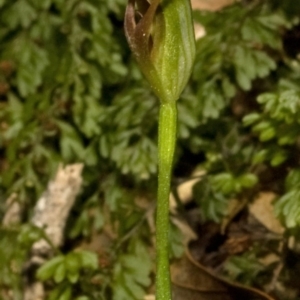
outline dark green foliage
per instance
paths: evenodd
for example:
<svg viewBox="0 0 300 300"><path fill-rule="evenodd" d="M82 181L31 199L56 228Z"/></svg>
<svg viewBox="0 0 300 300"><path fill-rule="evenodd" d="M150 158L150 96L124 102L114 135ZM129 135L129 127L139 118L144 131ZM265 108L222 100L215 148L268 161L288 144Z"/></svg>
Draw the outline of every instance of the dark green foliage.
<svg viewBox="0 0 300 300"><path fill-rule="evenodd" d="M194 193L195 199L199 205L201 207L204 219L212 220L216 222L220 222L222 218L227 213L228 201L242 192L243 190L253 188L256 184L258 180L254 174L250 173L246 173L236 177L229 173L219 173L213 176L209 176L205 177L199 182L194 186Z"/></svg>
<svg viewBox="0 0 300 300"><path fill-rule="evenodd" d="M279 198L276 204L276 212L281 218L283 222L287 228L294 228L299 226L300 222L300 210L299 206L300 196L300 172L299 168L294 168L296 169L291 170L288 175L285 182L285 194Z"/></svg>
<svg viewBox="0 0 300 300"><path fill-rule="evenodd" d="M255 251L249 251L249 252L243 255L230 258L226 263L224 269L225 273L232 279L238 280L240 282L250 285L254 283L256 278L261 271L263 271L264 267L261 263L257 260Z"/></svg>
<svg viewBox="0 0 300 300"><path fill-rule="evenodd" d="M97 276L93 274L98 268L98 259L96 254L91 252L85 251L75 251L73 252L69 252L66 256L62 255L58 255L53 258L45 263L38 271L36 275L39 280L44 281L48 281L50 280L54 282L55 286L50 295L48 299L73 299L72 292L72 285L77 288L77 295L79 290L85 287L75 286L78 282L80 276L84 276L90 280L92 280L92 275ZM83 283L81 280L81 286ZM87 299L91 299L88 296Z"/></svg>
<svg viewBox="0 0 300 300"><path fill-rule="evenodd" d="M0 286L3 293L0 297L1 300L3 295L9 292L9 290L13 290L14 299L18 300L23 299L22 292L23 285L24 283L21 276L23 271L24 265L26 261L29 251L33 243L39 239L44 238L44 235L42 230L38 228L28 225L30 224L25 224L20 227L16 227L12 226L9 228L4 227L0 229L1 242L0 255Z"/></svg>
<svg viewBox="0 0 300 300"><path fill-rule="evenodd" d="M200 107L199 111L203 119L212 118L218 118L223 109L229 104L229 100L236 94L237 90L241 89L247 91L251 89L253 80L266 77L270 72L276 68L276 62L273 57L267 54L265 50L268 49L281 50L281 39L279 28L283 26L288 26L288 23L281 12L276 14L269 9L267 5L262 4L255 7L248 7L243 9L239 6L234 6L217 13L216 15L208 13L195 13L195 20L204 25L206 30L207 34L204 38L199 40L197 44L197 55L193 77L197 84L196 93L199 99L199 103Z"/></svg>
<svg viewBox="0 0 300 300"><path fill-rule="evenodd" d="M18 200L26 209L22 217L22 224L14 228L1 228L0 249L0 289L12 290L14 299L21 299L23 287L21 271L32 243L43 236L43 232L29 225L35 203L60 163L82 162L85 166L83 187L68 221L65 247L39 269L37 277L45 282L50 299L92 300L97 299L141 299L152 282L153 259L149 254L153 246L152 233L147 218L154 214L157 162L157 122L158 102L140 73L130 53L124 37L122 21L126 0L77 1L73 0L0 0L0 215L4 216L4 201L14 192ZM205 170L206 174L194 188L195 199L204 219L220 222L226 213L231 198L242 196L247 198L260 189L273 187L281 196L275 205L277 214L292 235L300 225L299 148L299 130L300 72L299 47L291 52L287 39L299 25L299 6L297 0L281 1L242 1L216 13L194 12L195 21L205 25L206 36L197 41L195 66L191 80L178 102L179 119L176 167L183 163L189 152L206 159L195 162L195 166ZM94 233L103 231L107 224L113 236L107 255L109 262L106 266L100 266L95 253L70 249L80 239L90 239ZM247 253L242 257L231 260L227 266L227 273L250 284L262 269L255 259L255 253ZM183 250L181 235L177 227L173 227L170 235L172 256L179 257ZM266 184L260 173L262 166L272 173L282 167L281 178L276 178L276 182Z"/></svg>
<svg viewBox="0 0 300 300"><path fill-rule="evenodd" d="M141 299L145 293L143 288L149 286L151 281L149 275L152 266L150 257L145 246L142 242L133 240L129 247L132 253L128 254L120 255L118 261L119 262L115 264L113 272L114 274L113 289L116 291L113 297L114 300L137 299Z"/></svg>
<svg viewBox="0 0 300 300"><path fill-rule="evenodd" d="M254 113L247 115L244 119L244 124L248 126L251 125L254 133L258 135L259 140L262 142L277 141L256 153L253 159L255 163L260 163L265 160L270 160L271 165L276 166L282 163L290 156L288 152L289 146L294 145L297 139L299 130L299 116L298 108L300 104L299 92L295 90L286 90L277 94L263 94L258 97L257 102L263 105L263 113Z"/></svg>

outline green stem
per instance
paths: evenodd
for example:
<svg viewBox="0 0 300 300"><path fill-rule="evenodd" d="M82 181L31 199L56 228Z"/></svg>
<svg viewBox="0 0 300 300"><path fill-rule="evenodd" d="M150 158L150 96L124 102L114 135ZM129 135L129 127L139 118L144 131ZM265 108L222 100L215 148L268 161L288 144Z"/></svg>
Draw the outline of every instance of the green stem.
<svg viewBox="0 0 300 300"><path fill-rule="evenodd" d="M159 118L158 159L159 176L158 177L158 194L156 218L156 239L157 257L156 268L157 266L156 275L156 300L171 300L170 272L169 269L169 199L171 175L176 139L177 112L176 101L173 102L161 104Z"/></svg>

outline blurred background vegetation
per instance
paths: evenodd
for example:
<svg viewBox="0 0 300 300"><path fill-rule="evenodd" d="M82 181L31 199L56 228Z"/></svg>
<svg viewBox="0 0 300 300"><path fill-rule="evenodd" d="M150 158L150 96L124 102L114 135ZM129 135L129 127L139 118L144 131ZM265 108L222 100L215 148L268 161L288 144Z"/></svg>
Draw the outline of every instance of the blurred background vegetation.
<svg viewBox="0 0 300 300"><path fill-rule="evenodd" d="M130 53L123 33L123 17L126 0L0 0L0 219L5 216L5 200L15 193L15 200L24 208L21 225L0 228L0 287L2 299L22 299L24 287L24 266L32 243L41 237L42 233L30 224L35 204L55 174L59 163L67 164L80 162L84 164L82 189L70 214L65 232L65 243L38 273L38 278L45 283L49 299L73 300L106 299L142 299L144 295L151 292L154 271L153 232L148 216L153 216L156 190L157 123L158 103L138 69ZM266 190L276 193L275 211L286 232L280 239L289 253L282 260L282 271L277 279L282 285L291 286L292 279L299 270L291 270L290 266L300 265L299 238L300 212L300 32L299 18L300 8L298 0L253 0L239 2L216 12L194 11L194 20L205 27L205 36L197 40L197 54L193 73L189 83L178 103L179 116L178 143L175 161L173 187L188 179L196 169L205 170L205 175L194 187L193 205L199 212L199 223L210 221L221 223L226 215L231 198L246 199L250 203L255 195ZM259 284L259 274L272 274L274 266L262 267L258 262L259 249L230 260L225 268L233 278L249 284ZM180 257L184 249L181 231L172 223L171 241L172 257ZM109 237L104 246L79 252L74 250L99 235L109 232ZM300 292L293 298L289 298L275 288L274 292L280 299L296 299ZM189 208L181 205L182 219ZM294 247L287 246L292 236Z"/></svg>

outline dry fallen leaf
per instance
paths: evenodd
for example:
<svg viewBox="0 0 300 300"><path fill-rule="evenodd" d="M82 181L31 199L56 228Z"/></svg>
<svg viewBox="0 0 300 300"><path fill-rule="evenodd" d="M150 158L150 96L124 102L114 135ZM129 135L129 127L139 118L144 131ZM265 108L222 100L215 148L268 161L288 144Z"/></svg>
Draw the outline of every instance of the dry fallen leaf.
<svg viewBox="0 0 300 300"><path fill-rule="evenodd" d="M262 224L269 230L277 234L281 235L283 234L285 230L284 228L276 217L274 213L273 201L274 201L277 196L275 193L271 192L261 192L255 200L254 202L249 205L249 210L252 215Z"/></svg>
<svg viewBox="0 0 300 300"><path fill-rule="evenodd" d="M193 196L193 187L201 178L205 173L205 171L201 170L200 171L196 171L192 174L193 178L184 182L177 187L177 193L181 203L186 204L188 203L192 200ZM173 194L170 194L170 200L169 204L170 210L171 212L175 212L177 207L177 203Z"/></svg>
<svg viewBox="0 0 300 300"><path fill-rule="evenodd" d="M233 283L216 275L210 270L194 260L188 249L185 256L181 259L177 261L171 266L172 282L172 292L173 300L241 300L239 299L247 300L251 300L255 299L260 300L275 300L265 293L257 289L245 286L238 283Z"/></svg>
<svg viewBox="0 0 300 300"><path fill-rule="evenodd" d="M236 2L235 0L191 0L192 8L195 10L201 10L216 11L221 9Z"/></svg>

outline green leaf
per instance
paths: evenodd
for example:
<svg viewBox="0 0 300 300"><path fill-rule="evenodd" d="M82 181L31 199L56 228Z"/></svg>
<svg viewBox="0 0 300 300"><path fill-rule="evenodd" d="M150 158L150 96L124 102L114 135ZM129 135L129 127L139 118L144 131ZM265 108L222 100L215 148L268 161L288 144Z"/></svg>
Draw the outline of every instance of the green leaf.
<svg viewBox="0 0 300 300"><path fill-rule="evenodd" d="M81 266L81 260L80 255L76 252L72 252L68 254L65 259L65 266L68 280L72 283L74 284L78 279Z"/></svg>
<svg viewBox="0 0 300 300"><path fill-rule="evenodd" d="M96 270L98 267L98 258L96 254L92 252L88 251L85 251L81 250L78 254L81 260L81 264L83 268L91 269L92 270Z"/></svg>
<svg viewBox="0 0 300 300"><path fill-rule="evenodd" d="M68 272L67 274L67 278L70 283L75 284L77 282L78 282L80 274L75 272L73 273Z"/></svg>
<svg viewBox="0 0 300 300"><path fill-rule="evenodd" d="M73 107L75 118L76 123L81 131L89 138L95 135L100 134L101 130L99 123L99 116L104 113L105 113L98 102L99 93L95 97L78 95L75 99L75 103ZM100 90L100 87L96 87L97 91Z"/></svg>
<svg viewBox="0 0 300 300"><path fill-rule="evenodd" d="M29 26L38 15L37 11L27 2L29 1L17 1L7 9L5 14L2 15L2 22L11 29L16 29L17 26L20 25L25 28L28 28Z"/></svg>
<svg viewBox="0 0 300 300"><path fill-rule="evenodd" d="M55 257L48 261L39 268L37 272L37 278L42 281L45 281L49 279L54 276L54 272L55 273L58 266L62 264L64 260L64 256L60 255L59 256L55 256Z"/></svg>
<svg viewBox="0 0 300 300"><path fill-rule="evenodd" d="M218 118L223 108L225 107L226 103L224 98L220 90L215 82L208 82L210 83L205 83L199 92L199 106L203 118Z"/></svg>
<svg viewBox="0 0 300 300"><path fill-rule="evenodd" d="M280 37L277 32L286 22L283 17L278 14L272 14L268 15L262 14L247 18L243 23L242 30L242 35L244 40L251 41L251 43L264 44L268 45L272 48L279 49L281 45ZM277 22L273 22L276 18Z"/></svg>
<svg viewBox="0 0 300 300"><path fill-rule="evenodd" d="M80 268L81 263L80 258L80 254L77 252L70 252L65 258L65 265L68 272L78 272Z"/></svg>
<svg viewBox="0 0 300 300"><path fill-rule="evenodd" d="M43 229L36 227L30 224L24 224L21 228L18 237L18 242L21 243L19 244L24 246L31 245L35 242L44 237Z"/></svg>
<svg viewBox="0 0 300 300"><path fill-rule="evenodd" d="M99 151L104 158L107 158L109 156L110 150L109 144L108 141L109 136L108 135L104 135L100 137L99 146Z"/></svg>
<svg viewBox="0 0 300 300"><path fill-rule="evenodd" d="M273 156L270 162L273 167L279 166L281 164L288 158L288 155L286 151L282 150L278 150Z"/></svg>
<svg viewBox="0 0 300 300"><path fill-rule="evenodd" d="M55 300L59 299L60 296L63 291L64 287L61 285L60 285L56 287L50 292L49 299L50 300Z"/></svg>
<svg viewBox="0 0 300 300"><path fill-rule="evenodd" d="M39 47L31 41L25 37L23 37L18 39L18 45L16 45L14 50L17 57L20 65L18 69L16 79L20 94L24 97L34 93L39 85L42 83L42 76L44 71L49 63L48 57L48 53L43 48Z"/></svg>
<svg viewBox="0 0 300 300"><path fill-rule="evenodd" d="M145 287L149 286L151 282L149 276L152 268L152 264L147 250L143 243L139 240L136 240L131 243L131 254L126 254L121 256L118 263L114 266L114 279L113 288L114 294L113 299L135 299L137 300L142 298L145 294L144 286Z"/></svg>
<svg viewBox="0 0 300 300"><path fill-rule="evenodd" d="M266 93L259 95L257 98L257 102L261 104L268 104L269 106L273 106L276 102L276 97L277 99L276 95L275 95L271 93Z"/></svg>
<svg viewBox="0 0 300 300"><path fill-rule="evenodd" d="M58 300L70 300L72 295L72 290L71 286L67 286L57 299Z"/></svg>
<svg viewBox="0 0 300 300"><path fill-rule="evenodd" d="M255 185L257 184L258 180L257 176L251 173L247 173L243 175L238 178L239 180L239 181L243 187L247 188L251 188Z"/></svg>
<svg viewBox="0 0 300 300"><path fill-rule="evenodd" d="M231 193L234 192L235 188L235 180L231 173L220 173L212 177L212 183L213 185L216 190L221 192L226 195Z"/></svg>
<svg viewBox="0 0 300 300"><path fill-rule="evenodd" d="M101 210L99 209L95 212L94 221L94 227L96 231L97 229L97 231L103 228L103 227L105 223L105 219L103 214Z"/></svg>
<svg viewBox="0 0 300 300"><path fill-rule="evenodd" d="M261 131L259 137L260 141L264 142L267 141L268 141L274 138L276 134L276 132L275 128L271 127L269 127Z"/></svg>
<svg viewBox="0 0 300 300"><path fill-rule="evenodd" d="M257 64L257 73L258 77L262 78L266 76L270 73L270 71L275 69L276 68L276 64L274 60L269 56L265 53L261 51L256 51L253 53Z"/></svg>
<svg viewBox="0 0 300 300"><path fill-rule="evenodd" d="M300 192L298 188L295 188L288 192L278 199L278 200L275 204L275 212L280 218L284 223L287 228L293 228L300 225L300 208L299 204L300 198Z"/></svg>
<svg viewBox="0 0 300 300"><path fill-rule="evenodd" d="M242 89L245 91L246 91L250 90L251 86L251 79L250 79L245 71L241 69L236 69L236 78L237 82L241 88Z"/></svg>
<svg viewBox="0 0 300 300"><path fill-rule="evenodd" d="M259 261L254 252L249 251L239 256L235 256L229 257L231 258L225 262L224 268L225 272L232 278L239 281L244 283L245 284L251 285L254 279L258 274L264 270L264 267Z"/></svg>
<svg viewBox="0 0 300 300"><path fill-rule="evenodd" d="M253 132L262 132L260 131L269 130L267 129L272 128L271 122L267 121L264 121L264 120L260 122L252 127Z"/></svg>
<svg viewBox="0 0 300 300"><path fill-rule="evenodd" d="M51 0L42 0L38 1L32 1L32 3L36 8L45 10L49 8L52 2Z"/></svg>
<svg viewBox="0 0 300 300"><path fill-rule="evenodd" d="M132 275L127 273L125 273L124 276L124 284L126 288L130 293L131 295L131 299L142 299L145 294L145 292L143 288L139 285L136 284L134 279Z"/></svg>
<svg viewBox="0 0 300 300"><path fill-rule="evenodd" d="M73 238L77 237L82 234L85 236L88 235L89 231L89 218L88 211L85 210L84 209L78 217L75 223L72 227L69 233L69 235L72 239Z"/></svg>
<svg viewBox="0 0 300 300"><path fill-rule="evenodd" d="M238 46L236 48L235 57L234 57L236 68L237 68L243 73L251 80L253 80L256 76L255 63L254 59L252 55L251 49L249 49L244 47Z"/></svg>
<svg viewBox="0 0 300 300"><path fill-rule="evenodd" d="M300 169L296 168L298 169L292 169L289 173L285 180L285 187L287 191L298 188L300 185Z"/></svg>
<svg viewBox="0 0 300 300"><path fill-rule="evenodd" d="M60 144L62 156L65 160L70 161L75 158L79 159L77 158L83 159L83 155L85 152L82 142L82 141L79 135L75 129L70 125L66 123L61 121L56 121L57 124L61 130L61 133Z"/></svg>
<svg viewBox="0 0 300 300"><path fill-rule="evenodd" d="M119 284L120 285L115 285L113 288L114 293L113 296L113 300L125 300L130 299L132 298L132 294L128 291L126 287Z"/></svg>
<svg viewBox="0 0 300 300"><path fill-rule="evenodd" d="M193 188L193 194L196 201L199 205L203 214L203 218L206 220L212 220L216 222L219 222L226 212L228 202L224 195L219 192L215 190L210 178L204 178L195 184Z"/></svg>
<svg viewBox="0 0 300 300"><path fill-rule="evenodd" d="M222 88L224 93L226 97L231 98L235 95L236 91L236 87L230 82L230 80L226 77L222 79Z"/></svg>
<svg viewBox="0 0 300 300"><path fill-rule="evenodd" d="M267 158L269 153L268 150L264 149L261 150L254 154L253 158L252 159L252 163L254 164L258 164L264 162Z"/></svg>
<svg viewBox="0 0 300 300"><path fill-rule="evenodd" d="M252 125L259 120L260 120L261 116L260 114L256 113L252 113L247 115L243 118L243 124L246 126L248 126Z"/></svg>
<svg viewBox="0 0 300 300"><path fill-rule="evenodd" d="M293 128L285 128L283 131L282 136L279 136L278 141L278 145L282 146L287 145L291 145L295 143L297 139L299 134L299 130L298 126L293 126Z"/></svg>
<svg viewBox="0 0 300 300"><path fill-rule="evenodd" d="M54 280L56 283L60 283L61 282L65 279L67 270L66 271L65 258L56 268L54 274Z"/></svg>

